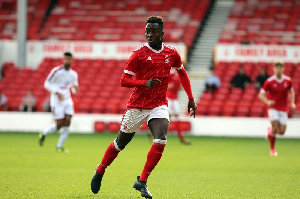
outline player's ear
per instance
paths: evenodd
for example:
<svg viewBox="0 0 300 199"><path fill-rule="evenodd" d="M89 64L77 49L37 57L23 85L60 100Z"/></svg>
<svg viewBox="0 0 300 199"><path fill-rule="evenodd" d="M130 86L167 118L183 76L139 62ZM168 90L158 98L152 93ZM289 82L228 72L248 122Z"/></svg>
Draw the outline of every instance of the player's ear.
<svg viewBox="0 0 300 199"><path fill-rule="evenodd" d="M162 30L161 36L161 40L163 40L164 36L165 32L164 34L164 30Z"/></svg>

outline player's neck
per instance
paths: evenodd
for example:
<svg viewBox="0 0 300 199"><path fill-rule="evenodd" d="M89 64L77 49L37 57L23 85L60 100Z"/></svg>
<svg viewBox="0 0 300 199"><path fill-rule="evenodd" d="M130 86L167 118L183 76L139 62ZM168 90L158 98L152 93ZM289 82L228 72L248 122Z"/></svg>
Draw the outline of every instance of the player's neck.
<svg viewBox="0 0 300 199"><path fill-rule="evenodd" d="M282 80L283 75L281 74L276 74L276 76L275 74L276 78L280 80L281 78Z"/></svg>
<svg viewBox="0 0 300 199"><path fill-rule="evenodd" d="M64 65L64 69L68 71L69 69L70 71L70 67L65 67Z"/></svg>
<svg viewBox="0 0 300 199"><path fill-rule="evenodd" d="M150 47L156 50L161 50L162 46L162 43L158 43L157 45L152 45L152 46L148 44Z"/></svg>

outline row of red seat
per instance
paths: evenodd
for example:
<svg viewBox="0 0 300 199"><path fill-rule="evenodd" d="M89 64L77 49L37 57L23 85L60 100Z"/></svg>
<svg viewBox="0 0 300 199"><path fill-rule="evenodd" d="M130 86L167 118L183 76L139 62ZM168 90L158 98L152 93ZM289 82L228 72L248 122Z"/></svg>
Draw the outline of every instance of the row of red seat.
<svg viewBox="0 0 300 199"><path fill-rule="evenodd" d="M258 44L271 44L294 45L300 45L299 23L300 11L300 3L296 0L289 0L267 1L261 0L254 3L250 1L236 1L232 8L229 16L219 40L220 43L239 43L244 42L247 37L246 42Z"/></svg>
<svg viewBox="0 0 300 199"><path fill-rule="evenodd" d="M8 0L4 1L0 1L0 39L16 39L17 17L16 10L17 2L16 0L6 1ZM42 26L43 20L44 18L50 2L50 0L37 1L35 0L28 0L27 15L28 29L27 34L29 39L31 37L34 35L38 34L39 31Z"/></svg>
<svg viewBox="0 0 300 199"><path fill-rule="evenodd" d="M152 15L160 15L166 20L165 29L165 42L184 42L190 47L198 31L200 24L208 10L210 0L192 0L188 1L180 0L175 2L171 0L159 1L137 1L133 2L107 1L62 0L57 2L54 6L49 15L45 14L51 2L50 0L40 1L32 0L28 0L28 40L44 40L48 39L67 40L100 41L144 41L144 25L146 18ZM16 39L16 0L5 3L0 1L0 27L2 31L0 31L0 39Z"/></svg>

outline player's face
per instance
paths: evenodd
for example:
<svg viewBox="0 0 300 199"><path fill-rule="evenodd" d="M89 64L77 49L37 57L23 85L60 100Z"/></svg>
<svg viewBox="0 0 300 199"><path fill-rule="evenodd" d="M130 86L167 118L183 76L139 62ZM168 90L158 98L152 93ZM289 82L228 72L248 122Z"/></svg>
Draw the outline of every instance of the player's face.
<svg viewBox="0 0 300 199"><path fill-rule="evenodd" d="M162 29L159 25L158 23L147 23L145 29L145 36L147 41L149 45L150 46L155 49L161 49L161 45L163 40L164 33Z"/></svg>
<svg viewBox="0 0 300 199"><path fill-rule="evenodd" d="M64 56L63 60L63 64L66 69L69 69L70 68L73 61L73 58L70 56Z"/></svg>
<svg viewBox="0 0 300 199"><path fill-rule="evenodd" d="M284 66L280 65L274 65L274 74L277 76L281 76L283 74L284 70Z"/></svg>

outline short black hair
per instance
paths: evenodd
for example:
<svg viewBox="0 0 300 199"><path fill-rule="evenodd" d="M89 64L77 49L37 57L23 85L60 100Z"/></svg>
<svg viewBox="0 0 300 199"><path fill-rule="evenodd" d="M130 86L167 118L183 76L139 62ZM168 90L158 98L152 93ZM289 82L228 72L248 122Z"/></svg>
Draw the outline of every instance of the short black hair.
<svg viewBox="0 0 300 199"><path fill-rule="evenodd" d="M69 52L65 52L64 55L65 56L73 57L71 53Z"/></svg>
<svg viewBox="0 0 300 199"><path fill-rule="evenodd" d="M162 17L160 16L152 16L148 17L145 23L147 25L149 23L158 23L159 25L163 30L164 26L164 21Z"/></svg>

